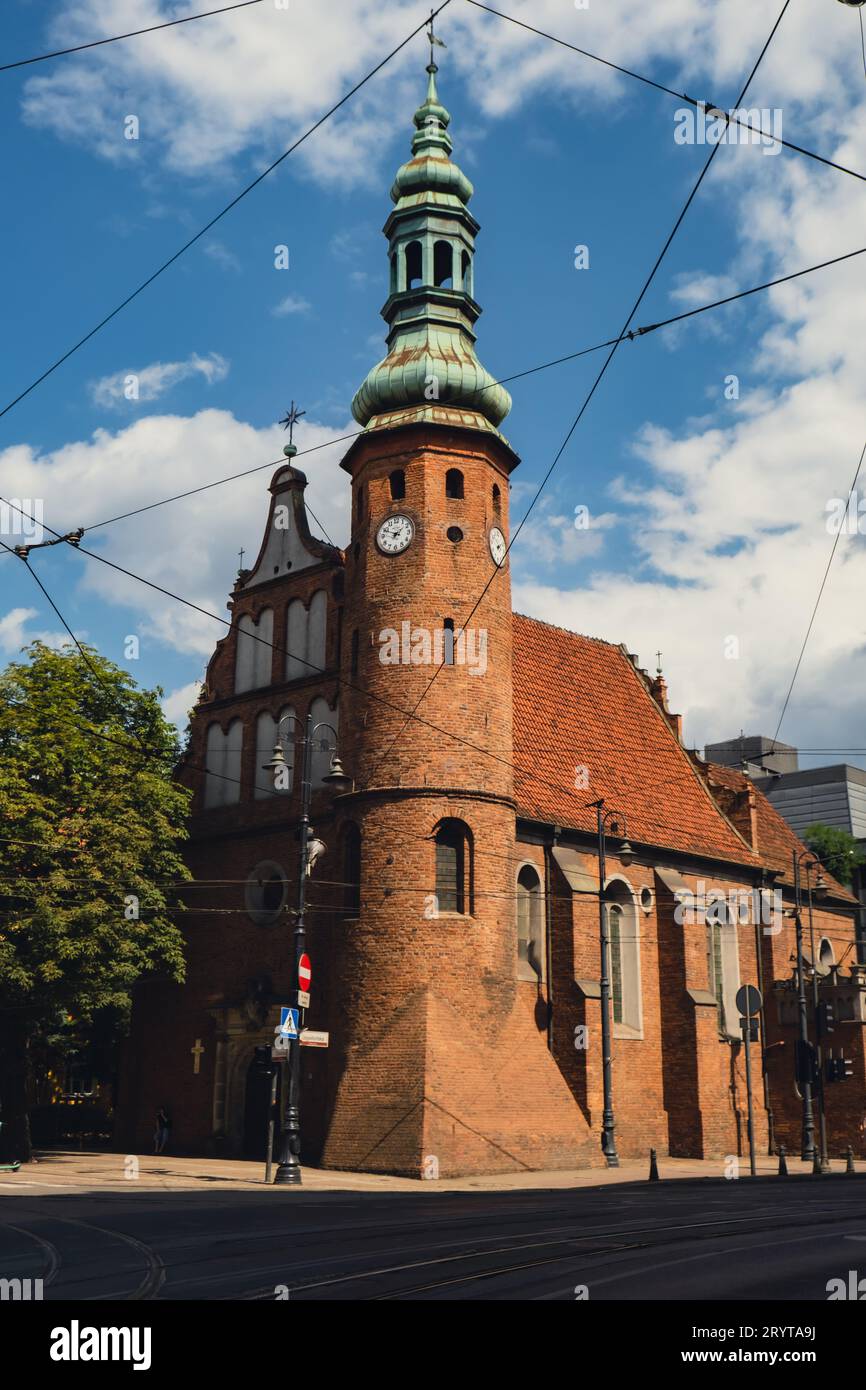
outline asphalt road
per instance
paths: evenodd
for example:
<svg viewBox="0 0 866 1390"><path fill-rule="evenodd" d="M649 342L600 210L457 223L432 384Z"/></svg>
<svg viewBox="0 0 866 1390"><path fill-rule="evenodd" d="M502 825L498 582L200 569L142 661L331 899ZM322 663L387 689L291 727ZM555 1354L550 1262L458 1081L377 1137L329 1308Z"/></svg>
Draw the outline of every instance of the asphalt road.
<svg viewBox="0 0 866 1390"><path fill-rule="evenodd" d="M551 1191L463 1193L343 1193L272 1189L259 1193L130 1191L0 1197L0 1278L44 1278L44 1300L275 1300L279 1288L290 1300L574 1300L583 1285L590 1300L798 1300L827 1302L827 1281L866 1267L866 1175L814 1178L673 1181Z"/></svg>

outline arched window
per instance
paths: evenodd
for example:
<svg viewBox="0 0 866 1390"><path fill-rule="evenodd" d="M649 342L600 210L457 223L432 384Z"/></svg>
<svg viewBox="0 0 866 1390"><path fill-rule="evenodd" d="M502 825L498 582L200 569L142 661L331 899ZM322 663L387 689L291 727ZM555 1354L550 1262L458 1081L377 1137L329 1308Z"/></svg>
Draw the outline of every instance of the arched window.
<svg viewBox="0 0 866 1390"><path fill-rule="evenodd" d="M359 523L362 519L364 514L364 489L363 484L358 484L356 491L356 518Z"/></svg>
<svg viewBox="0 0 866 1390"><path fill-rule="evenodd" d="M344 911L349 918L358 918L361 910L361 832L356 822L348 822L343 829L343 852L342 861L344 889Z"/></svg>
<svg viewBox="0 0 866 1390"><path fill-rule="evenodd" d="M206 738L206 770L204 794L204 805L206 809L235 804L240 801L241 781L241 761L243 741L243 725L240 719L234 719L224 734L218 723L212 723L208 728Z"/></svg>
<svg viewBox="0 0 866 1390"><path fill-rule="evenodd" d="M445 487L446 498L461 499L464 497L464 478L462 472L457 469L449 469L446 474Z"/></svg>
<svg viewBox="0 0 866 1390"><path fill-rule="evenodd" d="M642 1033L642 1014L638 915L632 890L625 881L617 879L607 885L605 892L609 942L609 973L613 1022L618 1036L636 1036Z"/></svg>
<svg viewBox="0 0 866 1390"><path fill-rule="evenodd" d="M435 835L435 893L438 913L473 914L472 851L470 832L463 822L452 818L442 821Z"/></svg>
<svg viewBox="0 0 866 1390"><path fill-rule="evenodd" d="M455 662L455 651L454 618L445 618L443 624L443 655L442 660L445 665L453 666Z"/></svg>
<svg viewBox="0 0 866 1390"><path fill-rule="evenodd" d="M501 508L501 493L498 484L494 483L492 487L492 500L494 511L498 516Z"/></svg>
<svg viewBox="0 0 866 1390"><path fill-rule="evenodd" d="M473 295L472 261L468 252L464 250L462 254L462 285L464 292L471 296Z"/></svg>
<svg viewBox="0 0 866 1390"><path fill-rule="evenodd" d="M325 785L324 776L330 771L332 754L335 742L334 734L323 728L314 737L311 756L311 788L316 789ZM310 710L314 729L317 724L324 723L331 725L336 734L339 729L339 711L336 699L334 709L330 708L324 697L317 697L311 702Z"/></svg>
<svg viewBox="0 0 866 1390"><path fill-rule="evenodd" d="M403 469L395 469L389 476L390 495L392 500L399 500L405 498L405 473Z"/></svg>
<svg viewBox="0 0 866 1390"><path fill-rule="evenodd" d="M738 1019L739 1013L734 999L739 986L739 970L737 928L736 922L721 894L715 901L710 891L706 914L708 977L709 990L716 998L718 1027L720 1035L739 1039Z"/></svg>
<svg viewBox="0 0 866 1390"><path fill-rule="evenodd" d="M526 865L518 873L517 887L518 978L539 981L545 978L544 945L543 895L540 877L533 867Z"/></svg>
<svg viewBox="0 0 866 1390"><path fill-rule="evenodd" d="M278 795L288 795L292 790L294 777L295 741L298 730L297 724L285 718L296 713L293 708L287 707L282 709L276 719L267 711L262 711L257 718L256 735L256 763L254 789L254 799L259 800L271 800ZM281 781L286 785L276 786L274 772L265 766L272 758L276 744L278 727L284 719L282 745L287 771Z"/></svg>
<svg viewBox="0 0 866 1390"><path fill-rule="evenodd" d="M273 609L265 608L256 622L249 613L241 616L238 623L235 672L235 692L239 693L263 687L271 684L273 641Z"/></svg>
<svg viewBox="0 0 866 1390"><path fill-rule="evenodd" d="M390 257L390 292L394 293L397 289L398 280L397 259L396 253L392 253Z"/></svg>
<svg viewBox="0 0 866 1390"><path fill-rule="evenodd" d="M287 614L285 679L289 681L319 675L326 665L326 645L327 597L325 590L317 590L311 598L308 609L300 598L294 600L288 605Z"/></svg>
<svg viewBox="0 0 866 1390"><path fill-rule="evenodd" d="M406 277L406 286L408 290L422 285L422 251L421 242L413 241L406 246L405 255Z"/></svg>
<svg viewBox="0 0 866 1390"><path fill-rule="evenodd" d="M250 873L245 888L245 904L248 915L255 924L261 926L272 925L278 921L288 898L288 884L285 869L274 861L266 860L257 864Z"/></svg>
<svg viewBox="0 0 866 1390"><path fill-rule="evenodd" d="M451 243L444 240L438 240L434 245L434 284L439 287L453 288L453 261L454 255Z"/></svg>

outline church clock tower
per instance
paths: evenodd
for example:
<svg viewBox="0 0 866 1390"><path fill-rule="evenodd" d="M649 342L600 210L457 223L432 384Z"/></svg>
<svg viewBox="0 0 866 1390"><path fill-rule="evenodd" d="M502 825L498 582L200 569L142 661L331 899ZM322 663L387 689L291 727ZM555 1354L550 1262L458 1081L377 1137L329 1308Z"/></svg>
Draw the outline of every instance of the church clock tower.
<svg viewBox="0 0 866 1390"><path fill-rule="evenodd" d="M342 461L352 480L352 534L346 558L346 595L343 625L341 747L355 790L338 800L343 850L339 878L352 885L331 958L333 1080L323 1158L325 1165L433 1176L577 1162L574 1103L546 1048L544 1033L516 991L515 814L512 756L512 613L507 549L509 476L519 460L498 428L512 406L509 394L477 360L474 328L482 310L474 297L475 220L468 208L473 185L451 158L450 118L436 91L436 66L431 59L426 99L416 112L411 159L399 169L390 193L394 206L383 230L389 241L390 292L381 314L388 325L387 354L368 374L353 400L353 413L364 429ZM552 1128L527 1112L534 1099L557 1114Z"/></svg>

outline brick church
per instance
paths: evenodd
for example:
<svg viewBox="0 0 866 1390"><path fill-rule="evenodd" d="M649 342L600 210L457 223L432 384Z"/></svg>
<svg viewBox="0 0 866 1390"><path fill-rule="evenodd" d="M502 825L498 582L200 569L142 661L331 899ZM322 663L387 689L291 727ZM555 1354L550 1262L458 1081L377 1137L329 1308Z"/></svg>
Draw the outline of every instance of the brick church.
<svg viewBox="0 0 866 1390"><path fill-rule="evenodd" d="M735 995L742 982L761 987L760 1044L752 1048L757 1142L799 1150L801 1107L794 1068L797 1014L791 853L803 853L804 905L808 994L833 1003L838 1021L832 1042L852 1060L853 1077L826 1090L829 1152L864 1151L866 968L859 963L856 898L826 874L819 886L801 842L742 772L706 763L684 747L660 672L651 677L624 646L578 635L511 611L508 482L519 461L500 428L512 401L476 357L472 184L456 164L432 61L426 98L415 114L411 158L396 173L388 222L387 354L356 392L352 409L361 429L342 461L352 495L351 535L345 551L315 537L305 511L306 476L290 460L274 474L260 552L231 592L232 628L213 653L178 776L194 792L183 925L189 966L184 986L144 981L137 991L119 1091L118 1142L147 1152L159 1106L170 1110L174 1151L229 1156L260 1154L264 1119L253 1082L257 1048L268 1047L295 982L292 935L299 852L300 780L292 714L324 727L312 756L312 828L325 849L308 876L307 945L314 971L306 1026L329 1033L329 1046L301 1048L303 1161L333 1168L428 1176L600 1165L603 1093L597 801L605 810L613 1113L619 1155L722 1156L747 1152L744 1058ZM327 779L334 746L352 784L337 791ZM279 738L288 772L278 788L268 764Z"/></svg>

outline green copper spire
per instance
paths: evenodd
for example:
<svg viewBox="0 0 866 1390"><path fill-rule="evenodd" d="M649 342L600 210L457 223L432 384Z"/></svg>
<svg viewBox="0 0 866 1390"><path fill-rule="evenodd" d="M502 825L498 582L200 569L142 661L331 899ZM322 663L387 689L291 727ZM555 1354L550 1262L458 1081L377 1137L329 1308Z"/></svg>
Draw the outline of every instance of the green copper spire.
<svg viewBox="0 0 866 1390"><path fill-rule="evenodd" d="M352 401L355 420L370 429L385 428L419 419L495 431L511 408L511 397L480 364L476 355L474 326L482 310L473 297L473 262L478 224L467 209L474 190L471 182L451 158L450 115L439 99L436 84L437 65L431 60L426 99L415 113L412 158L398 170L390 195L395 206L383 229L389 240L390 295L381 313L389 327L387 356L371 370Z"/></svg>

